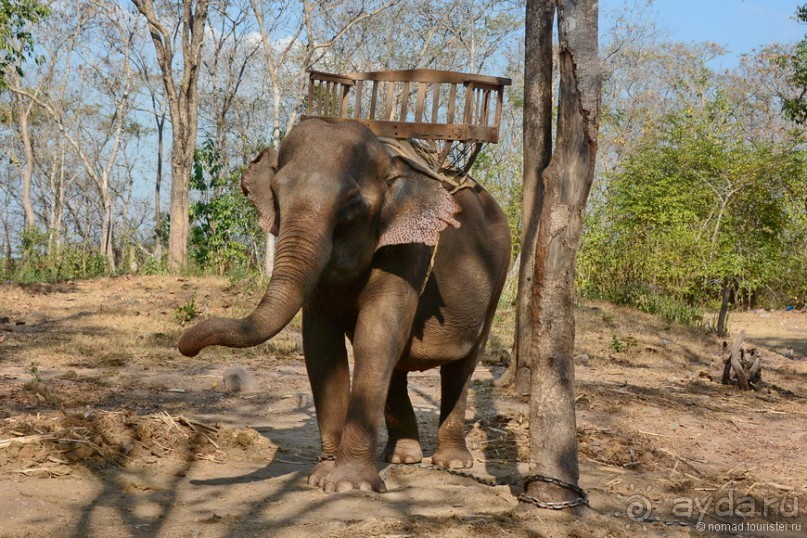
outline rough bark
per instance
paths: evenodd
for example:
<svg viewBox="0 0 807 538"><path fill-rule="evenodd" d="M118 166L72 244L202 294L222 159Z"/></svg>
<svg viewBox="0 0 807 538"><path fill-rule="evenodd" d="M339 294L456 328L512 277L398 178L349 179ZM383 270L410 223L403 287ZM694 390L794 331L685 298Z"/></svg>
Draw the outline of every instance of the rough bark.
<svg viewBox="0 0 807 538"><path fill-rule="evenodd" d="M519 257L519 270L516 315L516 335L513 355L514 359L507 379L515 382L515 389L518 394L530 393L530 362L533 320L530 306L533 290L534 257L540 209L543 203L543 187L538 179L549 164L552 152L552 45L553 37L552 26L555 7L552 2L529 2L527 6L525 46L528 53L525 60L525 87L523 140L525 149L524 154L522 252L529 253Z"/></svg>
<svg viewBox="0 0 807 538"><path fill-rule="evenodd" d="M761 358L756 348L752 348L748 351L742 346L744 337L744 331L741 331L734 343L728 356L724 361L724 366L721 383L725 385L731 385L733 379L737 379L737 386L742 390L748 390L752 388L758 391L761 381ZM726 352L728 348L728 344L725 340L723 343L723 351Z"/></svg>
<svg viewBox="0 0 807 538"><path fill-rule="evenodd" d="M744 331L741 331L734 344L732 347L731 352L729 357L729 361L735 373L738 383L739 388L746 391L749 390L748 377L741 361L742 345L744 337Z"/></svg>
<svg viewBox="0 0 807 538"><path fill-rule="evenodd" d="M198 122L198 79L201 62L201 54L207 20L209 0L184 0L181 25L182 75L179 84L175 84L173 60L175 55L171 33L155 15L153 0L131 0L147 21L161 71L163 85L166 93L172 127L171 173L172 177L170 206L171 224L169 235L169 268L173 271L180 271L187 265L187 252L190 227L189 216L189 186L195 148Z"/></svg>
<svg viewBox="0 0 807 538"><path fill-rule="evenodd" d="M600 82L597 37L598 8L596 0L553 0L558 16L560 87L556 146L548 167L542 172L533 170L540 178L536 190L534 211L540 214L533 255L534 265L530 308L532 327L530 346L531 377L530 432L531 459L536 472L576 484L579 477L574 399L574 274L586 203L593 179L596 154L600 99ZM552 10L541 6L545 0L531 0L526 4L534 16L527 19L527 35L544 30L551 22ZM532 125L538 115L525 116L525 154L534 153L529 161L534 168L543 162L534 156L544 150L546 141L527 138L527 133L545 133L541 126ZM527 493L548 500L566 500L576 497L575 493L535 481ZM535 53L527 49L527 58Z"/></svg>

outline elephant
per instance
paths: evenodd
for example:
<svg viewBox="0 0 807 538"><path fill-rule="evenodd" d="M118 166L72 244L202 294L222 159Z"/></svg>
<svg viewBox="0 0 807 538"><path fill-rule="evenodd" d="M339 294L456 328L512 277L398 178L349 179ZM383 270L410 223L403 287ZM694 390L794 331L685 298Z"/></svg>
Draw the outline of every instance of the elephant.
<svg viewBox="0 0 807 538"><path fill-rule="evenodd" d="M416 418L407 390L407 373L440 367L441 398L437 443L431 463L446 468L470 468L474 462L465 442L464 423L469 382L487 339L510 261L510 234L506 216L491 195L475 182L451 194L449 186L415 169L404 159L391 155L376 135L356 121L333 123L309 117L290 130L278 151L264 149L242 175L242 188L257 208L261 226L278 237L274 268L264 296L252 312L243 319L210 318L185 331L177 345L185 356L194 356L207 346L251 347L263 343L284 328L302 307L303 356L311 387L323 452L307 481L329 493L356 490L383 492L387 489L376 467L376 449L383 415L389 436L382 458L391 463L420 463L423 457ZM353 372L351 381L345 336L353 346Z"/></svg>

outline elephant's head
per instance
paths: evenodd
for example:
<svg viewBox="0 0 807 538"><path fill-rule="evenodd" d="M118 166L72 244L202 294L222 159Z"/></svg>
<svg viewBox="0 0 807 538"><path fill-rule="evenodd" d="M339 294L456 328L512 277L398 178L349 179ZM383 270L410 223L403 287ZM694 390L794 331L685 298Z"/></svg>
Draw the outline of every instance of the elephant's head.
<svg viewBox="0 0 807 538"><path fill-rule="evenodd" d="M460 210L455 201L437 181L417 175L400 158L392 158L378 139L362 125L352 122L332 124L313 119L304 121L289 133L278 154L272 149L264 149L249 166L242 178L242 188L258 209L261 227L278 237L274 269L266 293L254 311L243 319L209 319L186 331L178 343L183 355L193 356L206 346L251 347L266 341L286 326L319 283L349 283L367 271L376 250L385 246L404 243L436 244L441 231L448 225L459 225L453 216Z"/></svg>

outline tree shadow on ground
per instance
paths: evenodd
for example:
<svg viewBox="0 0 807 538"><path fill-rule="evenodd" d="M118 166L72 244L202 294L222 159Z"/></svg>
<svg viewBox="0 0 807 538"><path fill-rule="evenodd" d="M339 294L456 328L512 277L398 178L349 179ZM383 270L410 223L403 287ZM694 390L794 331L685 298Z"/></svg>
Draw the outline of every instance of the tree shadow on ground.
<svg viewBox="0 0 807 538"><path fill-rule="evenodd" d="M199 446L188 444L186 459L155 475L156 468L107 467L102 469L90 469L100 486L93 498L85 504L71 534L87 536L108 525L121 524L139 536L157 536L165 533L177 519L192 516L195 525L216 525L216 535L241 536L248 529L260 533L320 520L351 522L370 511L375 515L405 520L413 514L420 518L418 524L427 526L450 524L453 519L444 515L446 508L465 501L463 493L468 486L482 488L468 479L410 466L377 466L388 473L389 492L381 496L362 492L328 495L306 483L306 478L316 463L319 445L315 413L310 398L299 400L305 404L287 411L294 414L294 420L285 419L287 426L273 425L271 414L254 429L279 449L267 463L257 465L252 461L240 465L200 468L205 459L198 457ZM255 413L232 408L227 398L212 403L197 399L197 406L189 410L195 416L229 415L232 423L248 423L255 420ZM482 424L482 430L499 414L491 398L473 398L477 411L471 422ZM503 468L491 461L502 456L488 444L483 451L486 460L482 471L499 478L515 474L515 465ZM438 402L421 391L428 405L416 407L419 423L436 428ZM504 442L508 454L515 454L515 440L512 434L497 437L499 450ZM477 394L492 388L492 380L476 385ZM143 410L162 406L165 402L153 400ZM239 502L221 501L237 495Z"/></svg>

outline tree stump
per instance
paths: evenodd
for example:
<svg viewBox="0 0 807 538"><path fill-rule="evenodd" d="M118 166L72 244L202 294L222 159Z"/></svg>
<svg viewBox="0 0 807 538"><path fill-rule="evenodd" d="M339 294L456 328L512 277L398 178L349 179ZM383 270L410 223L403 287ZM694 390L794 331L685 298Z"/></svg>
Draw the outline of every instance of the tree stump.
<svg viewBox="0 0 807 538"><path fill-rule="evenodd" d="M727 385L732 385L736 383L741 390L758 389L761 382L761 357L756 348L745 349L742 345L744 337L744 332L741 332L735 341L728 356L724 361L724 368L721 383ZM728 343L724 340L723 347L725 353L728 349Z"/></svg>

